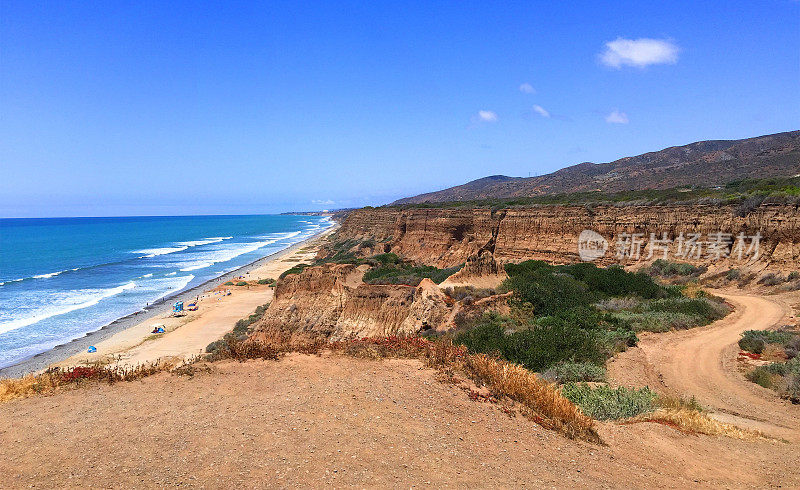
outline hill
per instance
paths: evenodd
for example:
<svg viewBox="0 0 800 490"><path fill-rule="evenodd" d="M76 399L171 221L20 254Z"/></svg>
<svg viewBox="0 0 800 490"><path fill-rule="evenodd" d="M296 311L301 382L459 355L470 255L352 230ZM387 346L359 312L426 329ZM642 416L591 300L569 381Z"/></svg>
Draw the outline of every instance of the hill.
<svg viewBox="0 0 800 490"><path fill-rule="evenodd" d="M394 205L423 203L525 197L598 191L610 193L635 190L668 189L679 187L714 187L739 179L751 179L800 175L800 130L739 140L720 140L702 141L599 164L587 162L567 167L547 175L525 178L494 175L443 190L397 200Z"/></svg>

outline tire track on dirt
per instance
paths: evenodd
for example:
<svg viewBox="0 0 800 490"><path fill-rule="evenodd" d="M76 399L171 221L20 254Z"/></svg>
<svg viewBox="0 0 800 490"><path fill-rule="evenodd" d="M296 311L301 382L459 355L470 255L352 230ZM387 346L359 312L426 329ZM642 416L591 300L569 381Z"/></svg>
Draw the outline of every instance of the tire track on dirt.
<svg viewBox="0 0 800 490"><path fill-rule="evenodd" d="M794 441L800 441L800 407L778 397L774 392L747 381L737 367L738 340L742 331L773 328L783 323L791 313L788 308L768 298L720 291L713 292L735 306L735 311L725 318L705 327L659 334L643 334L638 346L622 353L609 364L609 377L619 384L629 386L648 386L662 393L696 397L706 407L712 410L714 418L743 427L759 430L768 435Z"/></svg>

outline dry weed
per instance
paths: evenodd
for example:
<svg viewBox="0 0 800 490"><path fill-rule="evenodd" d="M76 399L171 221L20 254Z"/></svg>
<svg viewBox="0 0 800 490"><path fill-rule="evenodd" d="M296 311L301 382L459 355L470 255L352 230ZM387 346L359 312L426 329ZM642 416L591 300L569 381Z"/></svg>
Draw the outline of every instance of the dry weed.
<svg viewBox="0 0 800 490"><path fill-rule="evenodd" d="M537 378L535 374L521 366L480 354L467 356L465 366L468 372L488 385L494 393L513 399L532 411L532 416L540 425L560 432L568 437L597 443L601 442L592 419L582 414L576 406L564 397L549 383Z"/></svg>
<svg viewBox="0 0 800 490"><path fill-rule="evenodd" d="M702 434L716 436L721 435L737 439L752 439L764 437L760 432L741 428L736 426L713 419L708 414L687 408L661 408L653 412L641 415L629 420L632 422L653 422L662 423L687 433Z"/></svg>

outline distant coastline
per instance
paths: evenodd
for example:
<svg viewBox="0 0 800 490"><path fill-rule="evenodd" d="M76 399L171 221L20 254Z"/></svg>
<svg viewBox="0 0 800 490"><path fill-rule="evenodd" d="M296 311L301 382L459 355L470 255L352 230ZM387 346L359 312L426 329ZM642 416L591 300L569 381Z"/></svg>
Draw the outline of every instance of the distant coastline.
<svg viewBox="0 0 800 490"><path fill-rule="evenodd" d="M192 288L165 296L136 312L119 318L97 329L87 333L83 336L53 347L45 351L26 358L6 367L0 368L0 378L11 378L42 370L53 364L64 360L78 353L85 351L90 346L111 337L117 333L146 320L163 315L171 311L172 305L175 301L190 301L200 294L240 275L247 269L257 267L267 262L279 259L296 251L332 228L338 226L336 220L332 219L333 225L322 229L303 240L278 251L269 254L226 273L210 279ZM289 214L302 215L297 213L285 213Z"/></svg>

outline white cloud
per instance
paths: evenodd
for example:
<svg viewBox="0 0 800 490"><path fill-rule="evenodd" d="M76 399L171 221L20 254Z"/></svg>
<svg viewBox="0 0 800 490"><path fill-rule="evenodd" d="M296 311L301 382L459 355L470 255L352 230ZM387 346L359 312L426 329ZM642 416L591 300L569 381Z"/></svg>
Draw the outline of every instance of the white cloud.
<svg viewBox="0 0 800 490"><path fill-rule="evenodd" d="M535 88L529 83L524 83L519 86L519 88L520 92L528 94L535 94L536 92Z"/></svg>
<svg viewBox="0 0 800 490"><path fill-rule="evenodd" d="M480 110L478 113L478 118L480 121L493 123L498 121L498 116L495 112L487 110Z"/></svg>
<svg viewBox="0 0 800 490"><path fill-rule="evenodd" d="M335 204L335 201L329 199L327 200L322 200L314 199L316 200L312 200L313 205L314 204L321 205L331 205Z"/></svg>
<svg viewBox="0 0 800 490"><path fill-rule="evenodd" d="M542 106L538 105L534 105L533 108L534 112L545 118L550 118L551 114L545 109Z"/></svg>
<svg viewBox="0 0 800 490"><path fill-rule="evenodd" d="M629 124L629 119L626 113L620 111L615 109L605 117L606 123L617 124Z"/></svg>
<svg viewBox="0 0 800 490"><path fill-rule="evenodd" d="M619 68L623 66L634 66L642 68L654 64L677 64L679 48L675 43L669 40L642 38L636 40L621 38L606 43L604 52L600 54L600 60L603 64L615 68Z"/></svg>

